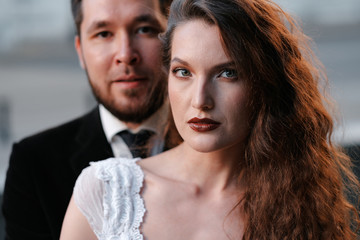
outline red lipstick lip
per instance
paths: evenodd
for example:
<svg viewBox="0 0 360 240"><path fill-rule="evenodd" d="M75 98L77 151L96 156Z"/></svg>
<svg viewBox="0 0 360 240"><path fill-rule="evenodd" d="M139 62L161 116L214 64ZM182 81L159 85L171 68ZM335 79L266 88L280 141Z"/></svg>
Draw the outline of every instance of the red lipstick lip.
<svg viewBox="0 0 360 240"><path fill-rule="evenodd" d="M191 129L198 132L204 132L211 131L219 127L221 123L218 122L208 118L196 118L196 117L189 120L188 123Z"/></svg>

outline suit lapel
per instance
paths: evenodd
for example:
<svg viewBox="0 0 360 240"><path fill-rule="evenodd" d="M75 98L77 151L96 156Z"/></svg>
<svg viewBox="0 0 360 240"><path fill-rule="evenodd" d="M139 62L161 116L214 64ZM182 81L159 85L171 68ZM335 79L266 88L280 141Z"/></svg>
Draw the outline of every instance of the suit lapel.
<svg viewBox="0 0 360 240"><path fill-rule="evenodd" d="M102 126L98 107L92 111L88 114L83 117L83 122L79 129L76 139L76 143L74 145L79 149L75 149L74 154L70 160L70 162L76 174L78 175L81 173L82 169L89 165L89 162L103 160L110 157L113 157L112 149L105 136Z"/></svg>

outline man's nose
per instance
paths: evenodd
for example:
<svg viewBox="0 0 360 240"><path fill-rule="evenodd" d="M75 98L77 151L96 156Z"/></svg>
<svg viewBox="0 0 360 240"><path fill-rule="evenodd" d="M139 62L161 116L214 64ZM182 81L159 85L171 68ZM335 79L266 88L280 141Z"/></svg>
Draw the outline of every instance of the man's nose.
<svg viewBox="0 0 360 240"><path fill-rule="evenodd" d="M117 46L117 51L115 57L116 64L119 64L134 65L140 62L140 55L136 48L136 47L131 38L132 37L127 34L122 34L116 42Z"/></svg>
<svg viewBox="0 0 360 240"><path fill-rule="evenodd" d="M193 95L191 104L194 108L202 110L210 110L214 108L214 104L215 104L212 91L213 91L212 87L212 83L204 78L202 79L200 78L195 81L194 82L192 97Z"/></svg>

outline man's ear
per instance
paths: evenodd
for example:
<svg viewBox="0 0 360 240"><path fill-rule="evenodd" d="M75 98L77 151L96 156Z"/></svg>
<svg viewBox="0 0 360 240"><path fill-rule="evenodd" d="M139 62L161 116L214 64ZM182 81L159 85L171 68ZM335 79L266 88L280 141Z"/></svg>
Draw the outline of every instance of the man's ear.
<svg viewBox="0 0 360 240"><path fill-rule="evenodd" d="M85 65L84 61L83 56L81 45L81 41L79 35L76 35L74 41L75 48L77 53L80 65L83 69L85 69Z"/></svg>

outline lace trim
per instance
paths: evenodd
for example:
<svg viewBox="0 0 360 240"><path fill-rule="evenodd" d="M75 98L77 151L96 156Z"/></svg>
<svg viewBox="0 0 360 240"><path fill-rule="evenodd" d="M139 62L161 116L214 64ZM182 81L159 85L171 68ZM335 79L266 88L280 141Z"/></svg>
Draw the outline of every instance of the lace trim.
<svg viewBox="0 0 360 240"><path fill-rule="evenodd" d="M103 211L104 215L104 219L101 233L95 232L100 239L116 240L114 239L143 240L143 236L140 231L140 227L143 221L146 210L144 205L144 201L141 196L140 192L143 186L144 174L140 166L136 162L141 158L133 159L127 159L113 158L108 160L97 169L96 177L104 182Z"/></svg>

